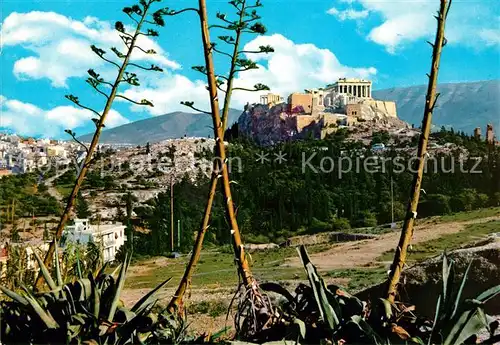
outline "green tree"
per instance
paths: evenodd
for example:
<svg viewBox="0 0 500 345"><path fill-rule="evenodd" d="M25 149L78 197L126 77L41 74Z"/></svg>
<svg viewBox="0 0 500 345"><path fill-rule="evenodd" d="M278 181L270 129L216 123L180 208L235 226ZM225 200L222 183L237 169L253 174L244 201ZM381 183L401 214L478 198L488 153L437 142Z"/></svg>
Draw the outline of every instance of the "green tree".
<svg viewBox="0 0 500 345"><path fill-rule="evenodd" d="M419 208L419 212L421 217L425 217L441 215L445 215L451 213L452 210L450 206L450 197L445 195L439 194L431 194L426 196L424 200L420 203Z"/></svg>
<svg viewBox="0 0 500 345"><path fill-rule="evenodd" d="M86 200L80 193L76 201L76 213L78 218L82 219L86 219L90 217L91 215L88 202Z"/></svg>

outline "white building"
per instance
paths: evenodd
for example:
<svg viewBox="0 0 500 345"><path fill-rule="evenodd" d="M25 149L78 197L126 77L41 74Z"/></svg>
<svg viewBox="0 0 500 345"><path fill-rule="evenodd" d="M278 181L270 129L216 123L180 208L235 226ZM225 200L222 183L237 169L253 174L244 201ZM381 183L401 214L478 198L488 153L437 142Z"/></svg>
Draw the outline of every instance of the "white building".
<svg viewBox="0 0 500 345"><path fill-rule="evenodd" d="M75 224L71 226L67 226L64 232L66 240L67 241L75 242L81 244L86 244L92 240L92 241L101 245L104 262L113 261L119 248L124 244L126 240L125 229L126 227L120 223L101 225L91 225L88 219L74 219Z"/></svg>

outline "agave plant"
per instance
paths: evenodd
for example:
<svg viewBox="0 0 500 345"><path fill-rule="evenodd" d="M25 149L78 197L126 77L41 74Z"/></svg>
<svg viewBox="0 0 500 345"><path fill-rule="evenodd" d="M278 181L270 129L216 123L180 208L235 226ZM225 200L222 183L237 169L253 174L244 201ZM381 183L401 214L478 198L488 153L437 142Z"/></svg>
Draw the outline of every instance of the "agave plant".
<svg viewBox="0 0 500 345"><path fill-rule="evenodd" d="M472 261L468 266L459 286L455 285L455 276L454 263L445 254L443 257L443 289L438 299L434 323L429 342L440 343L448 345L478 343L478 338L477 334L481 329L486 329L489 334L489 339L485 339L482 343L487 344L494 344L500 342L500 334L494 335L500 324L490 316L485 314L484 309L485 303L500 293L500 285L493 287L482 293L474 299L462 300L462 293L464 289Z"/></svg>
<svg viewBox="0 0 500 345"><path fill-rule="evenodd" d="M170 279L166 280L139 300L132 308L126 308L119 298L124 286L126 273L130 260L126 259L111 275L104 273L106 266L102 267L96 275L89 274L87 278L80 277L70 284L63 284L59 261L55 260L55 282L38 253L34 252L42 273L49 288L47 292L37 293L25 287L18 293L0 286L1 291L11 300L0 302L2 344L22 343L51 344L74 343L101 344L152 344L179 343L185 335L186 328L184 320L165 312L153 313L157 301L156 294Z"/></svg>
<svg viewBox="0 0 500 345"><path fill-rule="evenodd" d="M281 339L294 340L310 344L317 343L394 344L392 343L441 344L453 345L473 343L477 340L476 334L483 329L487 329L490 335L490 339L484 340L483 344L494 344L500 336L494 334L499 324L484 313L484 303L500 293L500 286L494 287L479 295L476 299L464 301L461 297L468 273L468 268L459 286L455 285L453 263L443 254L443 291L439 298L434 321L419 317L414 313L415 307L397 302L393 303L382 298L369 303L363 301L334 285L327 286L312 263L305 248L301 246L298 250L308 276L309 285L300 283L293 294L279 284L273 283L260 284L263 290L281 295L285 301L275 312L279 314L279 321L257 336L247 337L245 333L239 334L241 339L257 342L271 341Z"/></svg>

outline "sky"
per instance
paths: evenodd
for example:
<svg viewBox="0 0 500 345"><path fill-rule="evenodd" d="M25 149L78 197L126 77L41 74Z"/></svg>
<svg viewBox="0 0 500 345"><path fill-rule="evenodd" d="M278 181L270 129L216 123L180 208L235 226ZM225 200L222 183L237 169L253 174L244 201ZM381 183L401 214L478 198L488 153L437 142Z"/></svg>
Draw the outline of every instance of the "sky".
<svg viewBox="0 0 500 345"><path fill-rule="evenodd" d="M433 39L436 27L435 14L439 6L439 0L261 0L263 6L257 10L268 31L263 36L246 35L243 40L244 50L252 50L264 45L272 45L274 53L248 56L258 63L259 69L240 73L235 86L248 87L261 83L268 85L272 91L286 97L290 93L308 88L321 87L334 82L341 77L355 77L373 80L375 90L425 84L430 66L431 48L425 41ZM105 63L90 50L91 43L109 52L105 56L112 58L111 47L124 48L113 24L119 19L130 29L133 23L122 11L122 7L133 5L134 1L18 0L3 0L0 4L0 127L24 135L68 139L63 130L71 129L79 136L93 131L92 112L79 108L64 97L70 93L80 98L80 102L101 112L105 99L94 91L85 81L88 69L93 69L108 81L114 80L117 70L113 65ZM139 45L146 50L153 49L158 53L150 56L137 50L132 57L133 62L144 66L157 65L163 69L163 73L130 69L138 74L141 86L120 88L120 93L134 100L148 99L154 103L154 107L135 106L117 98L106 122L107 128L176 111L194 112L179 103L192 100L197 108L208 109L208 96L205 77L190 67L204 63L199 22L194 12L186 12L174 17L167 17L165 27L159 29L160 37L142 38ZM443 52L439 83L500 79L500 0L453 0L446 29L447 44ZM234 8L224 0L206 0L211 24L221 24L216 17L217 12L225 13L228 18L234 18ZM257 102L260 94L239 91L234 94L231 106L239 110L248 102ZM155 8L167 7L177 9L198 6L195 0L162 0ZM218 56L215 65L217 74L227 74L228 57ZM214 29L211 34L213 42L222 33ZM217 47L225 48L222 42Z"/></svg>

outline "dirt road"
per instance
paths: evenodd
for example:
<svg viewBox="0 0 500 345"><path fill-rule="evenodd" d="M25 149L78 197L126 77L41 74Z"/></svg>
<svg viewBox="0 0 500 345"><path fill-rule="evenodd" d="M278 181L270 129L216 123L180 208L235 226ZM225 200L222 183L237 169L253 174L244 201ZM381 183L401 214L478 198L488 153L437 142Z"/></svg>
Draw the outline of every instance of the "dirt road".
<svg viewBox="0 0 500 345"><path fill-rule="evenodd" d="M312 261L319 270L327 270L366 267L380 264L375 260L385 252L395 248L399 240L400 231L382 235L376 239L372 239L341 244L323 252L310 255ZM420 225L415 228L414 235L412 243L415 244L439 238L445 235L459 232L467 226L471 224L485 223L491 221L500 220L500 216L485 218L463 222L458 222L440 223L434 224L430 222ZM292 266L303 266L298 258L289 258L286 263Z"/></svg>

